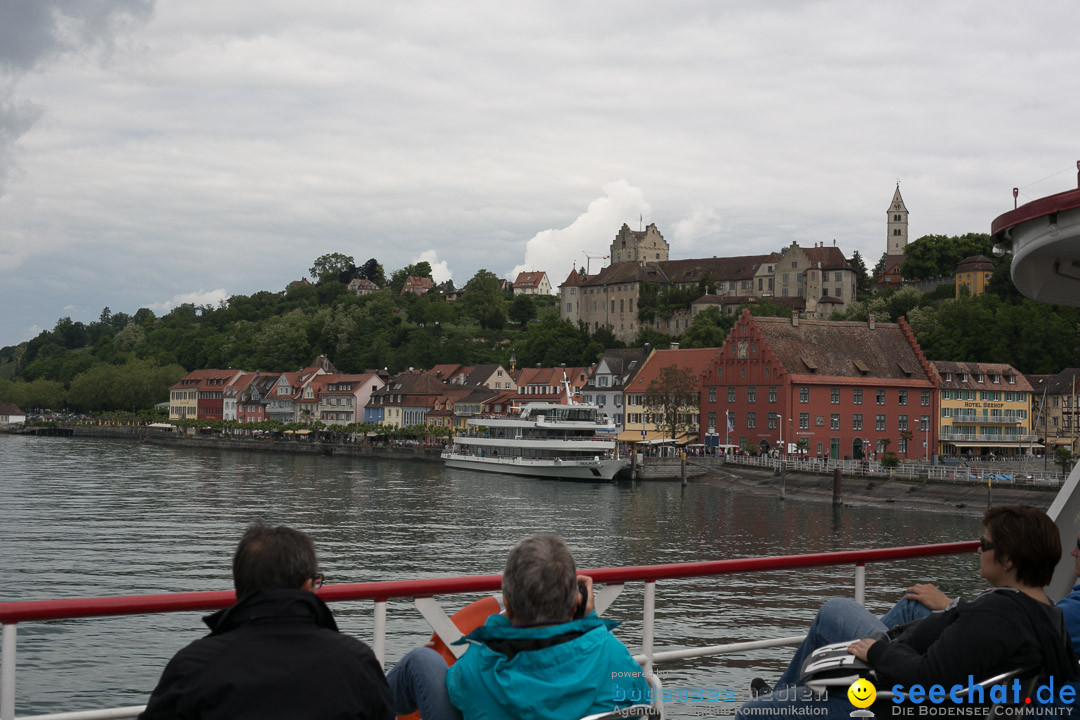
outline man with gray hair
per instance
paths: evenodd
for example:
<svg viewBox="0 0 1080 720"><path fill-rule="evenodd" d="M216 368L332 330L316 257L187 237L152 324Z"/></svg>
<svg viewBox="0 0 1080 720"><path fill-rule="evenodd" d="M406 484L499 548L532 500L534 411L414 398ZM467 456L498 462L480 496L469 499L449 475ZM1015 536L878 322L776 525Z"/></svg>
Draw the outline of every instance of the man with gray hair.
<svg viewBox="0 0 1080 720"><path fill-rule="evenodd" d="M403 715L419 709L424 720L476 720L492 718L528 718L532 720L565 720L608 711L639 702L649 694L643 671L621 642L609 631L619 623L600 619L594 612L591 577L577 574L573 557L564 542L554 535L536 535L520 541L510 553L501 582L506 613L493 615L461 641L470 643L467 651L449 669L441 655L427 647L410 651L388 674L396 714Z"/></svg>

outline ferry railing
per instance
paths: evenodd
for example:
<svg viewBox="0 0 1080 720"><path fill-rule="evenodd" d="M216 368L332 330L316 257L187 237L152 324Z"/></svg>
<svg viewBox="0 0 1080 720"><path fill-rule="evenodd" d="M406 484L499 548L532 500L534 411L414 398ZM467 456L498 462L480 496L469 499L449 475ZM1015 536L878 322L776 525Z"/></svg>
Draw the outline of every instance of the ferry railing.
<svg viewBox="0 0 1080 720"><path fill-rule="evenodd" d="M664 651L655 649L655 606L657 581L842 565L854 566L853 598L861 604L865 602L866 564L973 552L979 546L977 540L916 546L755 558L580 570L602 586L596 593L597 612L603 614L628 582L644 582L641 652L634 656L659 691L659 679L652 671L655 663L801 643L803 636L793 636ZM20 622L188 611L210 611L228 607L236 601L234 591L202 592L14 602L0 603L0 720L15 720L16 630ZM409 598L435 632L458 656L465 648L450 644L462 636L434 596L499 592L501 588L501 574L322 586L318 594L325 602L370 601L374 603L372 649L381 664L385 663L387 602L394 598ZM128 707L24 716L23 720L96 720L136 717L146 706Z"/></svg>

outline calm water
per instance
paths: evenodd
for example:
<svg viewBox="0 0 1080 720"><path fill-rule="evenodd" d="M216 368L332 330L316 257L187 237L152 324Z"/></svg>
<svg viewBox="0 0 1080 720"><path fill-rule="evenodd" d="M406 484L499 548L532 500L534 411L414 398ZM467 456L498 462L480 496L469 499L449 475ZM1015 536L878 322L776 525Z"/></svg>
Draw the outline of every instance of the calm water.
<svg viewBox="0 0 1080 720"><path fill-rule="evenodd" d="M514 541L537 531L563 535L583 568L694 561L976 539L981 523L974 517L888 509L842 508L741 494L703 482L584 485L446 470L436 464L163 448L130 442L0 436L0 601L230 589L230 556L244 527L255 521L296 526L313 535L328 582L356 582L499 572ZM169 656L206 631L197 612L139 617L25 623L18 630L17 714L143 704ZM662 583L658 587L657 648L728 642L800 632L825 597L851 593L852 570L846 567ZM949 593L970 593L982 587L974 555L871 566L868 570L868 605L880 613L914 580L936 580ZM661 665L665 683L674 687L736 687L741 693L754 674L776 680L789 652L780 649ZM431 634L409 601L389 604L387 651L390 663ZM633 652L640 652L641 585L630 585L607 615L625 621L617 633ZM333 605L341 629L370 642L372 607L368 602ZM672 717L687 716L692 706L683 703L669 709ZM450 598L443 603L452 610L466 601Z"/></svg>

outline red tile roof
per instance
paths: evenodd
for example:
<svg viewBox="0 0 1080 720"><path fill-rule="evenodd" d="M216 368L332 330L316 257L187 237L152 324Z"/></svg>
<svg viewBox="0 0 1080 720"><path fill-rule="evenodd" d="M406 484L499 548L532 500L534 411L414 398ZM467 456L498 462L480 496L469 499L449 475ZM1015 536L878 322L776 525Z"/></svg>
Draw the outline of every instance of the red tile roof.
<svg viewBox="0 0 1080 720"><path fill-rule="evenodd" d="M719 352L719 348L705 348L701 349L685 349L655 350L641 369L626 388L626 393L643 393L647 391L650 383L660 375L661 369L672 366L682 369L688 369L694 377L696 387L702 375Z"/></svg>
<svg viewBox="0 0 1080 720"><path fill-rule="evenodd" d="M541 281L546 275L546 273L542 271L537 272L525 272L519 273L514 283L514 287L539 287Z"/></svg>

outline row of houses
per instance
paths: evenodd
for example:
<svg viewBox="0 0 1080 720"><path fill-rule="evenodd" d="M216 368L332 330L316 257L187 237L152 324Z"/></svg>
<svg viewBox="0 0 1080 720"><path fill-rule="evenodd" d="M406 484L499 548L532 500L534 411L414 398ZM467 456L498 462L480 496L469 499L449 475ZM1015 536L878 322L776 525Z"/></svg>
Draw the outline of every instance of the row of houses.
<svg viewBox="0 0 1080 720"><path fill-rule="evenodd" d="M1007 364L929 361L906 323L842 322L800 318L755 317L744 310L721 348L655 350L650 347L610 350L591 367L508 368L498 364L467 366L447 364L390 375L383 372L340 374L324 356L298 372L266 373L231 370L201 370L190 373L170 390L170 417L210 420L358 423L464 429L469 418L513 414L530 401L566 402L568 396L596 405L615 425L623 442L659 442L671 435L646 399L666 368L676 368L692 378L694 399L686 404L675 442L801 451L819 458L861 458L893 450L901 457L929 459L934 454L1015 455L1064 445L1080 453L1080 431L1075 424L1077 369L1055 375L1026 377Z"/></svg>

